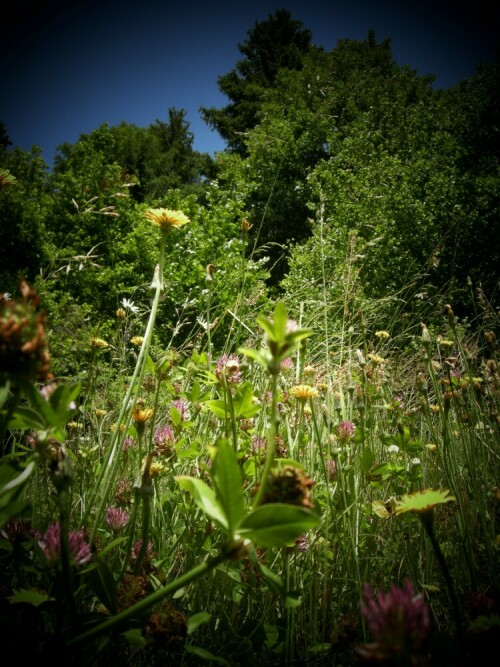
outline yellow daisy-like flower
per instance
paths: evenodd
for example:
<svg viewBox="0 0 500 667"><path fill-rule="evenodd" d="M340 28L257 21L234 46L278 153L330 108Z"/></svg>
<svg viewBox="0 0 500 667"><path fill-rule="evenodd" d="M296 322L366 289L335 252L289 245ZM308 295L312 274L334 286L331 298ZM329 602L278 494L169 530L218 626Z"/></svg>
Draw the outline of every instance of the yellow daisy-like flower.
<svg viewBox="0 0 500 667"><path fill-rule="evenodd" d="M138 405L136 405L132 414L133 420L137 423L145 424L146 422L150 420L154 413L154 408L142 408Z"/></svg>
<svg viewBox="0 0 500 667"><path fill-rule="evenodd" d="M105 410L101 409L96 409L95 411L95 415L98 417L102 417L106 415L107 413Z"/></svg>
<svg viewBox="0 0 500 667"><path fill-rule="evenodd" d="M168 468L163 463L154 461L156 462L152 462L149 469L150 477L153 478L165 473L168 472Z"/></svg>
<svg viewBox="0 0 500 667"><path fill-rule="evenodd" d="M375 365L379 365L385 362L384 358L374 353L370 353L369 352L368 357L372 362Z"/></svg>
<svg viewBox="0 0 500 667"><path fill-rule="evenodd" d="M92 339L91 337L91 343L92 347L97 348L104 349L102 348L107 348L109 345L106 341L101 338L97 337L93 337Z"/></svg>
<svg viewBox="0 0 500 667"><path fill-rule="evenodd" d="M290 389L290 394L295 398L300 401L304 403L308 400L314 398L318 397L319 393L317 389L314 387L307 385L300 384L295 386Z"/></svg>
<svg viewBox="0 0 500 667"><path fill-rule="evenodd" d="M390 336L389 332L388 332L384 330L380 330L375 332L375 336L381 339L388 339Z"/></svg>
<svg viewBox="0 0 500 667"><path fill-rule="evenodd" d="M426 513L433 509L435 506L444 504L457 500L454 496L449 496L450 490L445 490L426 489L412 494L404 495L402 499L396 503L395 512L397 515L409 512Z"/></svg>
<svg viewBox="0 0 500 667"><path fill-rule="evenodd" d="M151 208L144 213L145 217L160 227L163 232L166 233L170 232L174 228L180 227L190 222L189 218L181 211L162 208L155 209Z"/></svg>
<svg viewBox="0 0 500 667"><path fill-rule="evenodd" d="M135 336L131 338L131 340L132 344L137 345L135 346L140 347L142 344L144 340L145 339L141 336Z"/></svg>

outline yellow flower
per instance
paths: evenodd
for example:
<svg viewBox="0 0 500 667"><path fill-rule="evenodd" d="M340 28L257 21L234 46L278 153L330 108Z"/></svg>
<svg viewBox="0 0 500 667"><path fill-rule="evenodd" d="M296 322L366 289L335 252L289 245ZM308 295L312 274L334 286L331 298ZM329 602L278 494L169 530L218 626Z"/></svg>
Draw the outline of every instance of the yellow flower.
<svg viewBox="0 0 500 667"><path fill-rule="evenodd" d="M149 471L151 478L153 478L165 473L169 470L168 469L163 463L159 462L152 462L150 466Z"/></svg>
<svg viewBox="0 0 500 667"><path fill-rule="evenodd" d="M174 228L180 227L190 222L189 218L181 211L162 208L155 209L151 208L146 211L144 215L148 219L159 226L164 233L168 233Z"/></svg>
<svg viewBox="0 0 500 667"><path fill-rule="evenodd" d="M106 341L101 338L96 337L92 337L94 338L91 338L91 343L92 347L99 348L107 348L109 345Z"/></svg>
<svg viewBox="0 0 500 667"><path fill-rule="evenodd" d="M101 409L97 409L96 408L95 413L97 417L102 417L106 415L107 413L105 410Z"/></svg>
<svg viewBox="0 0 500 667"><path fill-rule="evenodd" d="M308 385L299 384L295 386L290 389L290 394L295 398L300 401L304 403L309 399L318 397L319 393L317 389Z"/></svg>
<svg viewBox="0 0 500 667"><path fill-rule="evenodd" d="M136 423L144 424L151 419L154 413L153 408L146 408L142 409L139 405L136 405L132 414L132 417Z"/></svg>
<svg viewBox="0 0 500 667"><path fill-rule="evenodd" d="M374 365L378 365L384 363L385 359L374 353L368 353L368 358L372 361Z"/></svg>
<svg viewBox="0 0 500 667"><path fill-rule="evenodd" d="M406 495L396 504L395 513L400 514L410 512L424 513L428 512L438 505L444 504L456 500L456 498L449 495L449 490L441 490L425 489L425 490Z"/></svg>
<svg viewBox="0 0 500 667"><path fill-rule="evenodd" d="M396 500L394 497L390 497L387 501L377 500L372 501L372 509L374 513L378 516L382 518L387 518L393 514L396 504Z"/></svg>
<svg viewBox="0 0 500 667"><path fill-rule="evenodd" d="M140 347L142 344L144 340L145 339L141 336L135 336L131 338L131 342L138 347Z"/></svg>
<svg viewBox="0 0 500 667"><path fill-rule="evenodd" d="M126 313L124 309L120 307L116 311L116 317L119 319L123 319L126 317Z"/></svg>
<svg viewBox="0 0 500 667"><path fill-rule="evenodd" d="M380 330L375 332L375 336L381 339L386 339L390 337L390 333L384 330Z"/></svg>
<svg viewBox="0 0 500 667"><path fill-rule="evenodd" d="M240 228L243 233L248 233L248 232L252 227L253 225L246 219L244 219L241 221Z"/></svg>

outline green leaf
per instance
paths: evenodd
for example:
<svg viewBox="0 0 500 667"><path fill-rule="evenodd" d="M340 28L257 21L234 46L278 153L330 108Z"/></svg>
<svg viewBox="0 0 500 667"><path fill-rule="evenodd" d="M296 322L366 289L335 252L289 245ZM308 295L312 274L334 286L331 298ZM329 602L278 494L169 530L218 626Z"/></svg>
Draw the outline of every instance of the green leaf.
<svg viewBox="0 0 500 667"><path fill-rule="evenodd" d="M254 396L253 387L251 382L246 382L238 387L233 402L233 406L236 418L250 419L261 410L261 406L254 402Z"/></svg>
<svg viewBox="0 0 500 667"><path fill-rule="evenodd" d="M244 519L238 528L238 532L242 537L247 538L256 544L264 547L283 546L291 544L295 538L305 533L310 529L318 525L320 518L305 508L286 504L272 503L258 506Z"/></svg>
<svg viewBox="0 0 500 667"><path fill-rule="evenodd" d="M180 487L188 491L197 505L209 516L219 523L224 529L228 530L228 523L224 511L216 497L215 491L204 482L199 479L187 476L177 476L173 477Z"/></svg>
<svg viewBox="0 0 500 667"><path fill-rule="evenodd" d="M368 473L375 459L373 452L370 447L366 446L363 450L360 462L360 468L363 473Z"/></svg>
<svg viewBox="0 0 500 667"><path fill-rule="evenodd" d="M212 466L211 472L215 487L217 498L224 512L231 536L233 536L235 528L243 519L246 513L241 473L237 458L233 448L227 440L221 440L217 446L217 451Z"/></svg>
<svg viewBox="0 0 500 667"><path fill-rule="evenodd" d="M186 652L195 655L200 658L204 660L214 662L218 664L224 665L226 667L231 667L231 664L225 659L221 657L215 655L207 650L200 647L190 645L185 648Z"/></svg>
<svg viewBox="0 0 500 667"><path fill-rule="evenodd" d="M92 562L93 566L87 573L90 585L93 591L102 604L114 615L117 611L117 586L113 574L109 568L100 558L94 557Z"/></svg>
<svg viewBox="0 0 500 667"><path fill-rule="evenodd" d="M209 400L204 403L213 413L215 415L220 418L225 419L229 418L230 414L229 407L225 401L220 399L215 399L213 400Z"/></svg>
<svg viewBox="0 0 500 667"><path fill-rule="evenodd" d="M144 648L146 645L146 640L142 634L142 630L140 628L136 628L123 632L122 636L126 638L130 645L136 648Z"/></svg>
<svg viewBox="0 0 500 667"><path fill-rule="evenodd" d="M190 635L194 633L198 628L200 626L209 622L212 617L212 615L207 612L199 612L189 617L187 621L187 634Z"/></svg>
<svg viewBox="0 0 500 667"><path fill-rule="evenodd" d="M35 607L37 607L46 602L52 599L48 594L40 592L36 590L20 589L19 591L15 591L14 594L7 598L11 603L22 603L29 604Z"/></svg>
<svg viewBox="0 0 500 667"><path fill-rule="evenodd" d="M10 381L6 381L5 385L1 387L0 388L0 409L3 407L7 400L9 396L10 392L10 388L11 384Z"/></svg>

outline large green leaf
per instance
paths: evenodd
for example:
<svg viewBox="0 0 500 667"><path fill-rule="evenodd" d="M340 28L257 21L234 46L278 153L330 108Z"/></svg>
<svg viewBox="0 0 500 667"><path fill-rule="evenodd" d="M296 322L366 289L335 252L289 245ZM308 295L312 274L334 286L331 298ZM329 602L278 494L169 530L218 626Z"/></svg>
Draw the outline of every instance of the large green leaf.
<svg viewBox="0 0 500 667"><path fill-rule="evenodd" d="M228 522L223 508L216 497L215 491L204 482L199 479L187 476L176 476L175 480L180 487L188 491L197 505L209 516L220 524L224 529L228 529Z"/></svg>
<svg viewBox="0 0 500 667"><path fill-rule="evenodd" d="M284 546L291 544L295 538L305 533L319 523L319 517L305 508L286 504L272 503L258 506L243 520L238 528L238 532L241 537L248 538L257 545L265 547Z"/></svg>
<svg viewBox="0 0 500 667"><path fill-rule="evenodd" d="M221 440L217 446L217 452L214 459L211 472L216 490L217 498L224 512L231 535L233 535L235 527L242 521L246 513L241 473L237 458L233 448L227 440Z"/></svg>

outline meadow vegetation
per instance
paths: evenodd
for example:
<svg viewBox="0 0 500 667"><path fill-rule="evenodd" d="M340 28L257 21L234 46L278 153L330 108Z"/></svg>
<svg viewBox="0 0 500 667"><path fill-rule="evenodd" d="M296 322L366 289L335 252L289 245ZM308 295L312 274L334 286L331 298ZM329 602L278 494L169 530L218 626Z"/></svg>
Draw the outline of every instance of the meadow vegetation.
<svg viewBox="0 0 500 667"><path fill-rule="evenodd" d="M196 153L182 112L169 110L169 121L146 128L103 126L62 148L50 174L38 150L11 149L5 131L0 138L0 238L5 259L0 270L0 618L5 652L24 661L43 658L57 665L224 665L228 666L381 664L395 666L470 665L495 653L500 631L500 396L498 288L498 66L485 67L450 91L433 91L430 80L394 63L388 41L341 42L330 54L310 45L309 33L282 11L251 31L235 76L222 80L232 101L231 109L203 111L229 147L213 159ZM262 40L285 23L286 49L295 34L298 47L264 80L250 66ZM251 89L255 106L245 105Z"/></svg>

